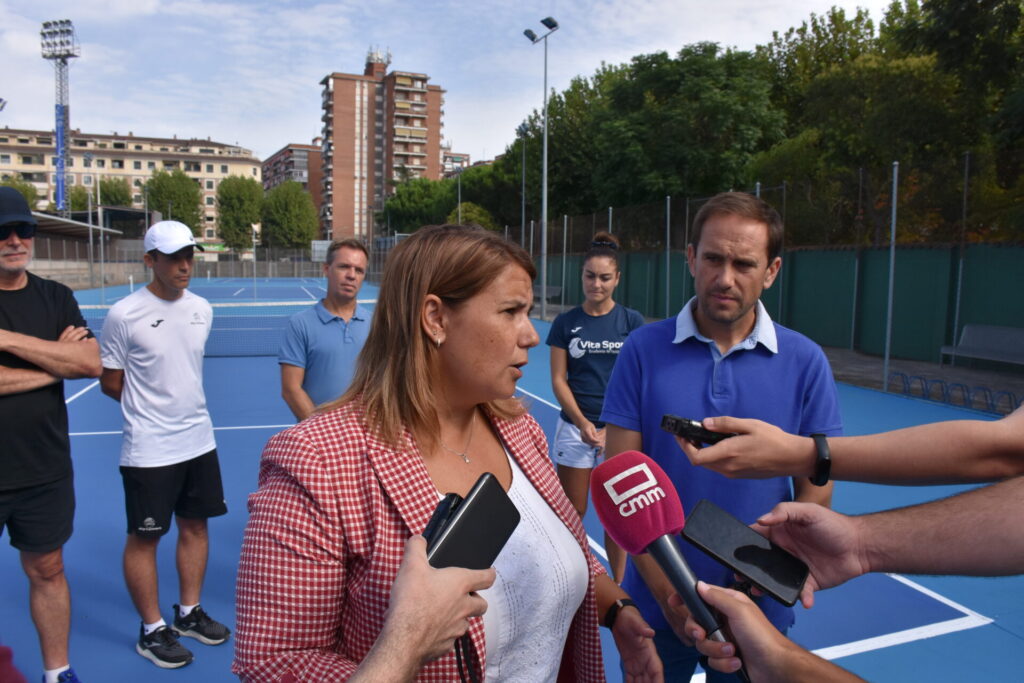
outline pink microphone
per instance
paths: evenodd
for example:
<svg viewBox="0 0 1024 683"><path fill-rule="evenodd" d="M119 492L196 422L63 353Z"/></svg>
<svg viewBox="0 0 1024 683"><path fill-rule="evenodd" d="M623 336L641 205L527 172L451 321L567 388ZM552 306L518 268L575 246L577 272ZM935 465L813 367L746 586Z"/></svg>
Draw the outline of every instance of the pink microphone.
<svg viewBox="0 0 1024 683"><path fill-rule="evenodd" d="M682 506L677 491L668 476L651 458L637 451L627 451L606 460L594 469L591 478L591 496L598 516L606 531L617 544L633 556L648 552L664 572L710 640L724 641L718 622L710 609L696 591L697 578L690 569L673 538L683 528L685 521Z"/></svg>

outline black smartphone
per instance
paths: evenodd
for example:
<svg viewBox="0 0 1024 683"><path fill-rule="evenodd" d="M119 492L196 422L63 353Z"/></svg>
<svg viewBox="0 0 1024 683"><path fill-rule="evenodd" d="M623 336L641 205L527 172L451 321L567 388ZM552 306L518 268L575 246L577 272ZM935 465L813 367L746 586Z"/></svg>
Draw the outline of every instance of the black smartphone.
<svg viewBox="0 0 1024 683"><path fill-rule="evenodd" d="M716 432L705 429L701 422L669 414L665 414L662 419L661 428L680 437L684 438L698 445L703 444L713 445L725 439L737 435L733 433Z"/></svg>
<svg viewBox="0 0 1024 683"><path fill-rule="evenodd" d="M492 473L483 473L463 500L458 494L449 493L440 501L423 533L427 541L427 557L431 565L437 568L454 566L472 569L484 569L491 566L519 523L520 513Z"/></svg>
<svg viewBox="0 0 1024 683"><path fill-rule="evenodd" d="M753 585L787 606L792 606L798 598L809 572L807 565L801 560L764 537L732 515L708 500L701 500L687 517L681 535L689 542L735 572L748 578Z"/></svg>

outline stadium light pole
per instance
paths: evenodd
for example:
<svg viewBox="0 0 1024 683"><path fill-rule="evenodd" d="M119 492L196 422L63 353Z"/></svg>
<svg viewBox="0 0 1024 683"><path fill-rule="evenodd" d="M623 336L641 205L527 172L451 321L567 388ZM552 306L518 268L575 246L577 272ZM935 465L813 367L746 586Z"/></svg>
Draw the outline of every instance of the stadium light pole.
<svg viewBox="0 0 1024 683"><path fill-rule="evenodd" d="M547 105L548 99L547 76L548 54L548 36L559 28L557 21L551 17L546 17L540 21L548 31L540 37L530 29L524 30L524 35L533 43L544 42L544 79L543 120L542 175L541 240L541 319L546 321L547 285L547 218L548 200L547 196L548 120Z"/></svg>
<svg viewBox="0 0 1024 683"><path fill-rule="evenodd" d="M67 174L66 170L68 153L69 113L68 59L80 56L81 51L77 41L71 20L44 21L40 32L42 57L54 63L56 79L55 132L55 145L57 154L56 187L56 207L60 213L66 217L71 214L67 201Z"/></svg>

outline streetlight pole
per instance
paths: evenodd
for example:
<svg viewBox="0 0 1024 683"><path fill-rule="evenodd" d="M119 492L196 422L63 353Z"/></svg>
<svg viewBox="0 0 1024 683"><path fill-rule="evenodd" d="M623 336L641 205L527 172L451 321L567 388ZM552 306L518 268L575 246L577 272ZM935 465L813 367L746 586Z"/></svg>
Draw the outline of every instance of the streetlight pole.
<svg viewBox="0 0 1024 683"><path fill-rule="evenodd" d="M522 154L521 177L522 175L521 196L521 246L525 246L525 240L526 220L525 216L526 204L525 190L526 170L526 144L528 127L525 122L516 127L521 139Z"/></svg>
<svg viewBox="0 0 1024 683"><path fill-rule="evenodd" d="M459 225L462 225L461 179L462 169L460 166L456 171L457 179L457 221Z"/></svg>
<svg viewBox="0 0 1024 683"><path fill-rule="evenodd" d="M548 200L547 195L548 186L547 182L548 152L548 124L547 105L548 99L547 76L548 52L548 36L559 28L558 22L551 17L546 17L540 21L549 31L539 38L531 29L524 30L524 35L535 44L543 40L544 46L544 79L543 120L542 175L541 239L541 319L546 321L547 303L547 219Z"/></svg>

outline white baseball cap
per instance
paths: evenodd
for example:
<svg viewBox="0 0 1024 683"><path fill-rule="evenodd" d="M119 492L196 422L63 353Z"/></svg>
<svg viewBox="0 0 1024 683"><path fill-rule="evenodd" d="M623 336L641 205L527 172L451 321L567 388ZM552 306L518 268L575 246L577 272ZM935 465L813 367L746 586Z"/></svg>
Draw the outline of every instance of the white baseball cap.
<svg viewBox="0 0 1024 683"><path fill-rule="evenodd" d="M186 247L192 246L204 252L203 246L197 244L190 228L180 222L168 220L155 223L147 230L144 240L144 247L147 252L155 249L169 256Z"/></svg>

